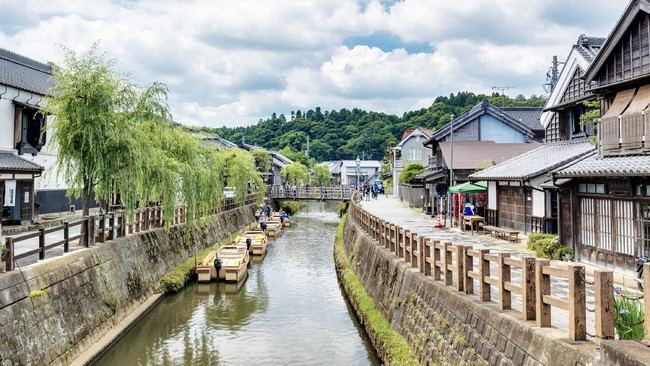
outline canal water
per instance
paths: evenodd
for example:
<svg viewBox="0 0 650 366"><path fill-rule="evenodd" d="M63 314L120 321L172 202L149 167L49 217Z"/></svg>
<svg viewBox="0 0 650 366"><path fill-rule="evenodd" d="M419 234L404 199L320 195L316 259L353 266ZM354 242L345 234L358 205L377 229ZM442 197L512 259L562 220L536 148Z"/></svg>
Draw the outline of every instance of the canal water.
<svg viewBox="0 0 650 366"><path fill-rule="evenodd" d="M222 283L192 284L179 294L166 297L99 359L93 365L380 365L378 359L338 285L333 258L333 244L339 219L332 204L312 203L304 211L292 217L293 226L283 231L280 237L269 241L267 256L262 259L251 257L247 280L239 285Z"/></svg>

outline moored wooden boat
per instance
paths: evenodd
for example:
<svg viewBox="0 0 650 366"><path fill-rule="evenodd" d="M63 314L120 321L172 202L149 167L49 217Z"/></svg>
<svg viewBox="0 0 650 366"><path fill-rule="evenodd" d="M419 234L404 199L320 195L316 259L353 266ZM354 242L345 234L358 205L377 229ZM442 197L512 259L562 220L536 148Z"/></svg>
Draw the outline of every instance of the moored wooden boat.
<svg viewBox="0 0 650 366"><path fill-rule="evenodd" d="M242 244L247 246L251 255L263 255L266 253L268 241L266 235L263 231L259 230L252 230L250 231L246 231L235 239L235 244Z"/></svg>
<svg viewBox="0 0 650 366"><path fill-rule="evenodd" d="M249 260L249 251L245 244L238 244L223 246L214 251L210 252L196 268L199 282L208 282L214 280L224 280L227 282L236 282L244 279L247 273L247 268Z"/></svg>
<svg viewBox="0 0 650 366"><path fill-rule="evenodd" d="M267 228L267 232L269 237L274 237L279 236L281 230L282 224L279 220L271 220L273 219L266 221Z"/></svg>

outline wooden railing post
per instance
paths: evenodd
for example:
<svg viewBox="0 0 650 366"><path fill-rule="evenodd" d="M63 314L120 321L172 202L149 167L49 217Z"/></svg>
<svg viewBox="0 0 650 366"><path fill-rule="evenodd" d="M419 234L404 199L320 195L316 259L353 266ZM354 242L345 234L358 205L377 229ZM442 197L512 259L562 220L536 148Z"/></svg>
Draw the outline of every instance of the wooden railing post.
<svg viewBox="0 0 650 366"><path fill-rule="evenodd" d="M63 247L64 245L64 252L67 253L69 252L69 221L68 223L67 221L63 223L64 227L63 230L64 242Z"/></svg>
<svg viewBox="0 0 650 366"><path fill-rule="evenodd" d="M44 260L45 258L45 229L40 227L39 232L39 260Z"/></svg>
<svg viewBox="0 0 650 366"><path fill-rule="evenodd" d="M433 252L432 248L433 242L431 239L425 237L424 242L424 256L423 254L424 269L423 273L427 276L431 275L432 273L432 266L431 261L433 261Z"/></svg>
<svg viewBox="0 0 650 366"><path fill-rule="evenodd" d="M437 280L436 281L441 279L441 269L438 263L441 263L441 251L439 247L440 242L436 240L433 243L433 254L434 280Z"/></svg>
<svg viewBox="0 0 650 366"><path fill-rule="evenodd" d="M489 253L489 249L480 249L479 252L479 269L480 277L479 282L480 296L480 301L487 302L491 301L491 289L490 284L485 281L485 278L490 276L490 264L489 260L485 258L485 255Z"/></svg>
<svg viewBox="0 0 650 366"><path fill-rule="evenodd" d="M448 242L444 242L446 243L443 243L444 247L444 267L445 281L444 281L446 286L452 286L453 284L453 273L449 267L452 263L452 253L450 249L452 243Z"/></svg>
<svg viewBox="0 0 650 366"><path fill-rule="evenodd" d="M137 233L141 231L142 212L142 209L138 209L135 213L135 227L134 232Z"/></svg>
<svg viewBox="0 0 650 366"><path fill-rule="evenodd" d="M6 255L6 270L11 272L14 268L14 249L13 238L8 236L5 240L5 244L7 252Z"/></svg>
<svg viewBox="0 0 650 366"><path fill-rule="evenodd" d="M109 227L110 229L108 237L109 240L113 240L115 237L115 213L114 211L109 214L110 216Z"/></svg>
<svg viewBox="0 0 650 366"><path fill-rule="evenodd" d="M425 272L425 268L424 263L425 265L424 246L424 237L418 236L416 242L415 242L417 253L417 266L419 270L419 272L424 274Z"/></svg>
<svg viewBox="0 0 650 366"><path fill-rule="evenodd" d="M465 249L463 245L456 245L456 254L457 282L456 289L460 292L464 291L464 253Z"/></svg>
<svg viewBox="0 0 650 366"><path fill-rule="evenodd" d="M550 265L550 261L538 259L536 262L535 278L536 286L536 308L537 312L536 317L537 325L540 327L551 327L551 305L544 303L544 296L551 294L550 290L551 290L550 276L543 274L543 267L546 267Z"/></svg>
<svg viewBox="0 0 650 366"><path fill-rule="evenodd" d="M645 299L644 304L644 314L650 314L650 262L646 262L643 266L643 270L644 296ZM645 339L650 339L650 316L644 316L644 329Z"/></svg>
<svg viewBox="0 0 650 366"><path fill-rule="evenodd" d="M614 339L615 328L614 327L614 292L612 291L613 287L613 272L601 269L594 269L594 276L595 304L595 315L596 343L600 344L601 340Z"/></svg>
<svg viewBox="0 0 650 366"><path fill-rule="evenodd" d="M473 264L474 260L473 256L469 256L469 251L474 249L472 246L465 246L463 251L464 261L464 277L463 275L464 282L464 290L466 294L474 294L474 285L473 278L469 275L473 270Z"/></svg>
<svg viewBox="0 0 650 366"><path fill-rule="evenodd" d="M120 220L120 236L123 237L127 235L127 216L125 211L121 211Z"/></svg>
<svg viewBox="0 0 650 366"><path fill-rule="evenodd" d="M104 243L105 241L105 216L104 214L100 214L99 217L99 227L97 228L98 232L98 238L99 243Z"/></svg>
<svg viewBox="0 0 650 366"><path fill-rule="evenodd" d="M400 244L400 249L402 258L404 258L405 262L410 263L409 250L410 241L411 235L410 231L406 229L405 228L402 232L402 236Z"/></svg>
<svg viewBox="0 0 650 366"><path fill-rule="evenodd" d="M151 207L146 207L144 210L144 214L143 231L145 231L149 230L150 220Z"/></svg>
<svg viewBox="0 0 650 366"><path fill-rule="evenodd" d="M511 253L498 253L498 260L499 282L499 301L501 310L511 310L511 291L505 288L505 284L511 282L511 266L504 264L504 258L509 258Z"/></svg>
<svg viewBox="0 0 650 366"><path fill-rule="evenodd" d="M86 241L85 246L87 247L91 247L95 245L96 227L95 221L95 217L93 216L87 216L85 217L84 218L85 222L86 234Z"/></svg>
<svg viewBox="0 0 650 366"><path fill-rule="evenodd" d="M536 297L535 264L535 258L531 257L523 257L522 260L524 263L524 268L522 268L522 305L524 308L522 312L523 320L527 321L536 319Z"/></svg>
<svg viewBox="0 0 650 366"><path fill-rule="evenodd" d="M585 269L584 265L576 263L568 263L569 277L569 327L570 337L573 341L586 339L586 305L585 282Z"/></svg>

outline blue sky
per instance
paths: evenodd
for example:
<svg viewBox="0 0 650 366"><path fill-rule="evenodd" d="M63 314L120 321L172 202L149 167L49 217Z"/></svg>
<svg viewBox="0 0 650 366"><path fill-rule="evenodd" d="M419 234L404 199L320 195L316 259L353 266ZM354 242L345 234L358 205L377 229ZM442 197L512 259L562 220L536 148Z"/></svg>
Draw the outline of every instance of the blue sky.
<svg viewBox="0 0 650 366"><path fill-rule="evenodd" d="M0 0L0 46L40 61L61 61L63 54L60 44L82 53L98 41L107 58L117 59L119 71L127 72L136 84L147 85L156 81L167 84L170 90L169 104L176 120L182 123L215 127L250 125L275 113L289 115L291 110L357 108L397 114L429 106L437 96L464 91L490 94L493 86L514 86L505 92L511 96L544 94L543 85L553 54L564 60L580 34L606 37L629 2L605 0L311 0L47 0Z"/></svg>

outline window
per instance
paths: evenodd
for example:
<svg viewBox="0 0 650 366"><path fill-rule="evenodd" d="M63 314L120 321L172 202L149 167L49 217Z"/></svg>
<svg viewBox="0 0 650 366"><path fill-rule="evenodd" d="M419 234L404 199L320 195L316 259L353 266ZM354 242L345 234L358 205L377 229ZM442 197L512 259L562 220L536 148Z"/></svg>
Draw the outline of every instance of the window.
<svg viewBox="0 0 650 366"><path fill-rule="evenodd" d="M578 186L578 192L583 193L593 193L604 194L605 192L605 185L603 184L597 184L589 183L591 184L580 183Z"/></svg>
<svg viewBox="0 0 650 366"><path fill-rule="evenodd" d="M37 155L46 141L46 137L43 131L45 127L45 120L43 116L39 114L37 109L21 104L17 104L15 110L14 142L19 154L28 154Z"/></svg>
<svg viewBox="0 0 650 366"><path fill-rule="evenodd" d="M421 159L422 153L420 149L409 149L407 153L407 160L410 161L420 161Z"/></svg>

